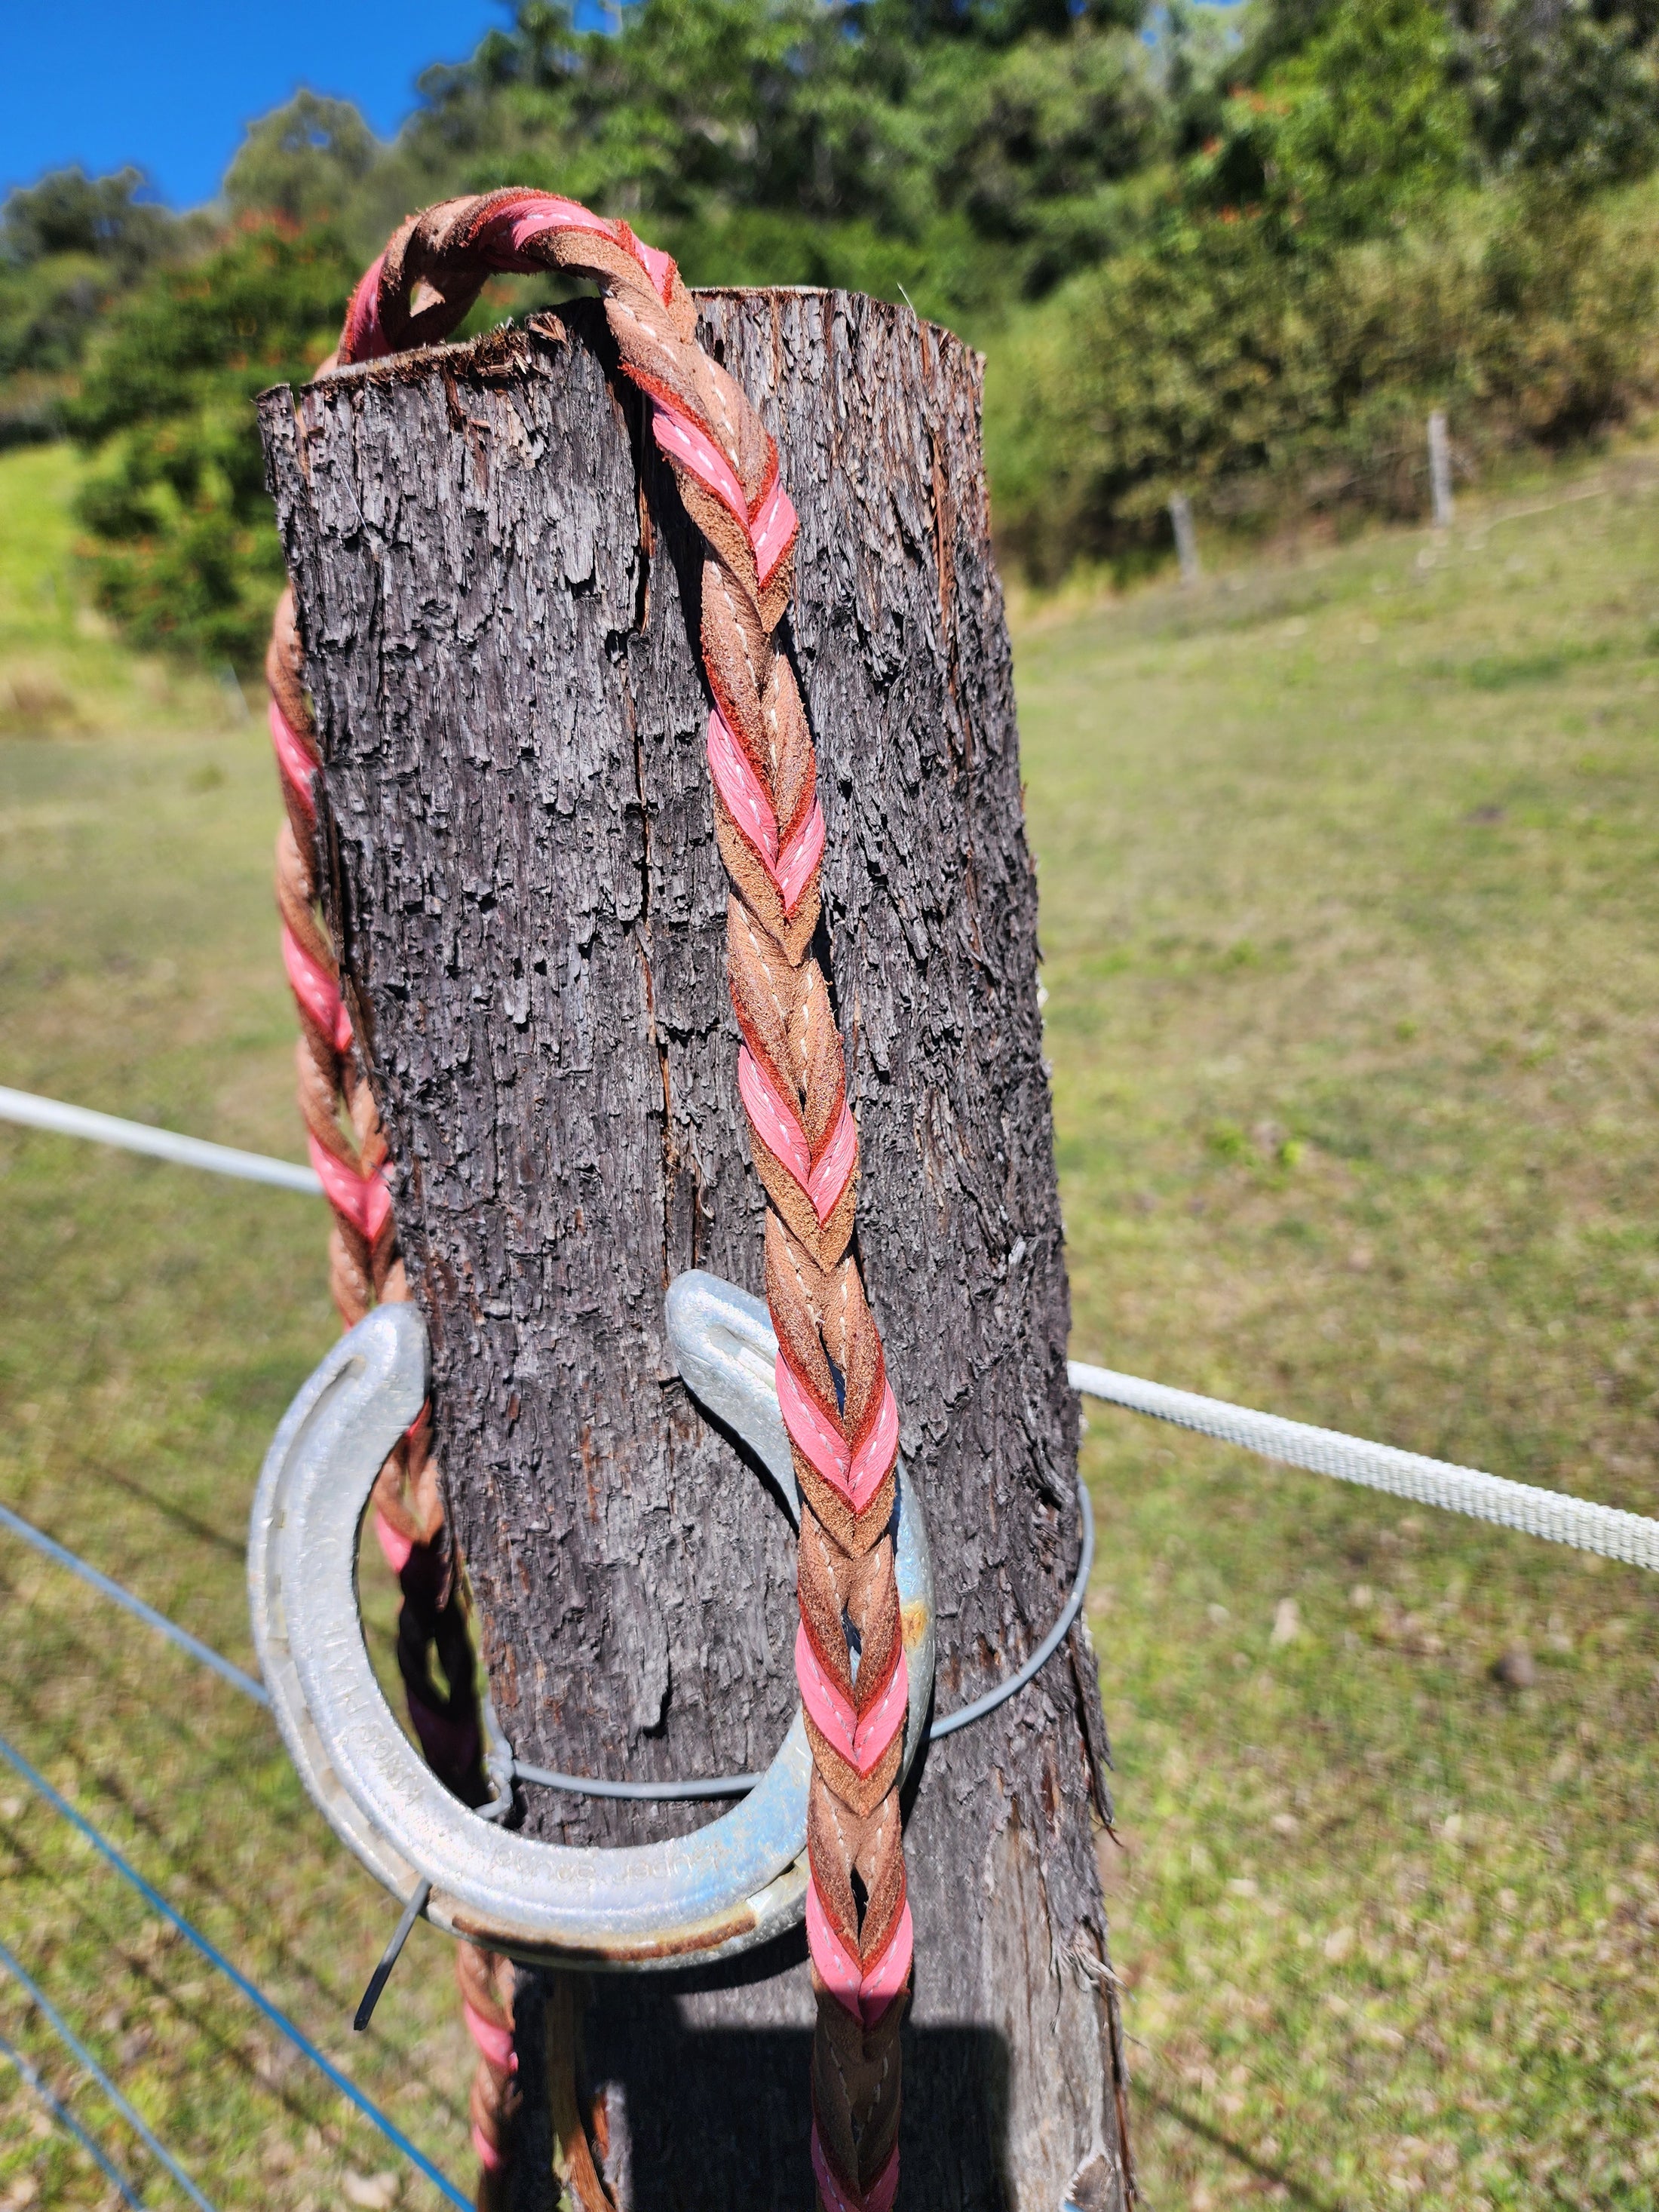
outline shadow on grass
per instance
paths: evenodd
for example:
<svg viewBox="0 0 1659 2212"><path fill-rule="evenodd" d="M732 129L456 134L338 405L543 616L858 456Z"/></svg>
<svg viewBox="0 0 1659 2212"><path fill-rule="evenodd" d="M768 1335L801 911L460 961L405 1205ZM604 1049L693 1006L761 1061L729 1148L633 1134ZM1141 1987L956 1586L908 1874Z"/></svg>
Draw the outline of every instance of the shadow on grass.
<svg viewBox="0 0 1659 2212"><path fill-rule="evenodd" d="M122 1490L198 1540L242 1565L246 1558L246 1541L243 1538L228 1536L189 1510L145 1486L134 1478L107 1464L92 1462L83 1472Z"/></svg>
<svg viewBox="0 0 1659 2212"><path fill-rule="evenodd" d="M1350 2212L1345 2200L1323 2194L1299 2180L1282 2166L1261 2159L1183 2103L1159 2094L1142 2082L1134 2087L1133 2102L1150 2108L1202 2140L1260 2179L1283 2190L1290 2202L1308 2208L1310 2212Z"/></svg>

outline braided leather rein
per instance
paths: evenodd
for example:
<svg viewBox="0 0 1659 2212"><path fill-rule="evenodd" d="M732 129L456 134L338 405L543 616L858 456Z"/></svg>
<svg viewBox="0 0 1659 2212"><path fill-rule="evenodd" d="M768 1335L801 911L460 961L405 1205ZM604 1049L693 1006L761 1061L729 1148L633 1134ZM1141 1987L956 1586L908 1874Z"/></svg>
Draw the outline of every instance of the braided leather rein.
<svg viewBox="0 0 1659 2212"><path fill-rule="evenodd" d="M330 1290L345 1328L356 1325L376 1302L409 1297L383 1168L387 1155L372 1093L356 1060L333 951L317 916L317 818L313 780L321 761L305 690L291 592L278 603L266 664L270 724L287 817L277 836L276 876L283 961L300 1016L296 1085L311 1158L334 1216L330 1241ZM381 1471L374 1492L376 1537L401 1589L397 1654L410 1715L427 1761L455 1796L476 1806L489 1794L483 1776L472 1646L454 1581L428 1418L424 1413ZM519 2100L514 2074L511 1960L483 1947L462 1942L456 1960L465 2020L479 2053L470 2100L471 2137L485 2176L480 2202L489 2212L508 2164L511 2127ZM435 1646L447 1687L434 1682L428 1652Z"/></svg>
<svg viewBox="0 0 1659 2212"><path fill-rule="evenodd" d="M809 1796L807 1927L817 2015L812 2067L812 2161L822 2212L888 2212L898 2185L899 2025L913 1960L897 1788L908 1695L891 1539L899 1420L852 1243L860 1156L840 1035L813 941L820 915L824 821L816 794L816 752L792 666L775 640L791 592L797 517L780 479L775 446L744 392L697 343L696 306L671 258L573 202L540 191L510 190L443 203L406 222L355 290L332 368L441 340L465 317L490 275L554 269L598 281L623 370L650 402L652 431L705 544L700 642L713 705L707 730L716 836L728 876L727 978L741 1037L737 1082L766 1200L765 1285L779 1348L775 1378L801 1497L795 1663L815 1767ZM313 1159L334 1212L331 1288L348 1324L375 1297L408 1297L383 1173L386 1147L353 1044L331 949L315 916L315 742L303 689L290 599L283 602L268 661L271 726L289 818L277 845L284 959L301 1013L300 1095ZM450 1608L445 1530L422 1425L376 1486L377 1528L406 1590L420 1553L437 1557L441 1571L419 1577ZM473 2099L474 2139L488 2172L499 2167L510 2101L509 2007L482 1954L461 1971L470 2021L483 2057ZM405 1679L428 1760L448 1778L465 1742L429 1741L418 1709L425 1636Z"/></svg>

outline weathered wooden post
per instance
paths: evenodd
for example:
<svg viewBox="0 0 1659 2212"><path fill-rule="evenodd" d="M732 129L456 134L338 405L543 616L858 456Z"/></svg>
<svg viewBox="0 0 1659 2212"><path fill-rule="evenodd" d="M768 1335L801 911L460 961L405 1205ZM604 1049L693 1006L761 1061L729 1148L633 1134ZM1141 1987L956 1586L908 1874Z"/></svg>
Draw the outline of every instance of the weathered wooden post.
<svg viewBox="0 0 1659 2212"><path fill-rule="evenodd" d="M1427 428L1431 479L1432 520L1436 529L1449 529L1455 518L1447 417L1443 410L1435 410L1429 414Z"/></svg>
<svg viewBox="0 0 1659 2212"><path fill-rule="evenodd" d="M1185 493L1177 492L1170 495L1168 505L1177 554L1179 572L1182 584L1190 587L1200 580L1201 570L1190 500Z"/></svg>
<svg viewBox="0 0 1659 2212"><path fill-rule="evenodd" d="M580 301L522 330L343 371L262 401L262 422L323 757L324 907L391 1154L397 1236L432 1340L434 1433L498 1713L520 1758L584 1774L656 1779L763 1767L795 1709L793 1539L675 1376L664 1345L664 1292L692 1266L760 1290L762 1200L735 1093L736 1030L725 980L727 886L714 839L697 648L700 546L594 302ZM802 521L788 642L815 736L827 834L822 938L862 1142L858 1248L901 1413L901 1451L928 1512L938 1597L940 1709L959 1705L1020 1662L1060 1609L1076 1563L1076 1402L1066 1380L1068 1305L1036 987L1036 888L1024 831L1009 646L989 548L976 356L911 313L844 293L704 293L701 338L760 405ZM1095 1663L1080 1623L1034 1684L982 1722L931 1747L906 1795L916 1991L904 2038L903 2203L1093 2212L1127 2202L1123 2067L1094 1849L1105 1749ZM602 2172L619 2212L765 2211L811 2200L806 2087L812 2004L799 1936L715 1968L594 1977L585 1985L584 2096L602 2099ZM526 1791L523 1826L555 1841L615 1843L685 1833L707 1811ZM518 2014L526 2143L549 2139L537 1996L572 1991L544 1972L521 1986ZM520 2157L514 2202L552 2205L547 2158Z"/></svg>

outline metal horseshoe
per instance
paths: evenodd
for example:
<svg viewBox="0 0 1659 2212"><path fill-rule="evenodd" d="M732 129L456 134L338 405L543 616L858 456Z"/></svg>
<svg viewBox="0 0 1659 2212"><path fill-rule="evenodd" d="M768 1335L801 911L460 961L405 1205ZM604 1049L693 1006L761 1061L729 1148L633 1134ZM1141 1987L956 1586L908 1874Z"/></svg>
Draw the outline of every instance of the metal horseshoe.
<svg viewBox="0 0 1659 2212"><path fill-rule="evenodd" d="M423 1320L412 1304L380 1306L332 1348L295 1398L266 1455L251 1518L248 1571L254 1642L279 1729L307 1791L343 1842L400 1901L429 1882L427 1917L441 1928L520 1958L612 1969L664 1968L722 1958L759 1944L802 1918L806 1881L805 1825L811 1757L799 1709L770 1766L740 1804L690 1835L642 1845L578 1847L546 1844L491 1824L448 1794L398 1723L368 1662L356 1591L358 1536L377 1472L427 1397L428 1344ZM793 1467L773 1376L777 1344L763 1304L720 1279L697 1271L678 1277L667 1295L666 1320L672 1355L688 1389L760 1457L799 1516ZM907 1771L922 1740L934 1668L931 1564L920 1504L900 1465L895 1563L911 1691L902 1762Z"/></svg>

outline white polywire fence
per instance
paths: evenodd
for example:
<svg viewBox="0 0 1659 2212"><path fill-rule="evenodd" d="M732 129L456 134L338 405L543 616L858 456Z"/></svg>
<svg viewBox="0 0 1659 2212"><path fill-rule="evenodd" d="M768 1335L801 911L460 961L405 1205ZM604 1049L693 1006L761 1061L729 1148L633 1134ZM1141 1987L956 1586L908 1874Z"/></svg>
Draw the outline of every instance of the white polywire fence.
<svg viewBox="0 0 1659 2212"><path fill-rule="evenodd" d="M1073 1361L1068 1365L1072 1385L1083 1395L1217 1438L1265 1457L1646 1569L1659 1571L1659 1521L1511 1480Z"/></svg>
<svg viewBox="0 0 1659 2212"><path fill-rule="evenodd" d="M54 1133L87 1139L183 1165L314 1195L323 1193L320 1180L310 1168L123 1119L18 1090L0 1086L0 1118Z"/></svg>
<svg viewBox="0 0 1659 2212"><path fill-rule="evenodd" d="M1074 1360L1067 1371L1079 1394L1212 1437L1262 1457L1659 1572L1659 1521L1471 1468L1237 1406ZM0 1086L0 1117L58 1134L83 1138L211 1171L319 1195L321 1184L311 1170Z"/></svg>

